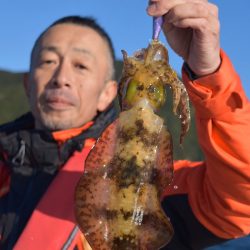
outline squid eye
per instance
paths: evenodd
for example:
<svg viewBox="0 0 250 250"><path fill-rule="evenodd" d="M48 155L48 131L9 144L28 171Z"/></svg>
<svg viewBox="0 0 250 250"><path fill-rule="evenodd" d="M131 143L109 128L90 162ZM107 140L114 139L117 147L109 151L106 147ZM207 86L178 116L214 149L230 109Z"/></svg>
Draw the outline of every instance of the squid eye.
<svg viewBox="0 0 250 250"><path fill-rule="evenodd" d="M143 85L141 85L138 81L134 80L131 80L128 84L128 86L126 92L126 96L125 98L128 103L132 104L133 102L133 100L137 93L139 91L143 89ZM142 86L142 89L141 88Z"/></svg>
<svg viewBox="0 0 250 250"><path fill-rule="evenodd" d="M147 89L150 100L152 105L157 109L162 106L165 102L165 89L163 85L155 84L150 84L150 85Z"/></svg>
<svg viewBox="0 0 250 250"><path fill-rule="evenodd" d="M148 92L153 94L153 93L157 92L157 88L155 86L151 85L148 87Z"/></svg>

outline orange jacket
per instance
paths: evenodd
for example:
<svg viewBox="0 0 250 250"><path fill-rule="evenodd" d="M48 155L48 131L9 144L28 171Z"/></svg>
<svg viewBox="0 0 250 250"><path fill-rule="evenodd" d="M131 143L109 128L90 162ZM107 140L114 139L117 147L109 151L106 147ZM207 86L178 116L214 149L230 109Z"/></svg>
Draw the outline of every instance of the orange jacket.
<svg viewBox="0 0 250 250"><path fill-rule="evenodd" d="M250 145L250 131L249 127L250 121L250 104L243 90L240 79L233 67L229 59L223 51L221 51L222 64L216 73L191 81L185 71L183 71L183 79L196 112L196 123L199 141L204 153L205 158L205 162L199 162L179 161L175 163L175 173L173 182L170 187L166 190L165 195L183 194L187 192L190 205L194 214L200 222L210 231L219 237L227 239L241 237L250 233L250 157L249 153Z"/></svg>

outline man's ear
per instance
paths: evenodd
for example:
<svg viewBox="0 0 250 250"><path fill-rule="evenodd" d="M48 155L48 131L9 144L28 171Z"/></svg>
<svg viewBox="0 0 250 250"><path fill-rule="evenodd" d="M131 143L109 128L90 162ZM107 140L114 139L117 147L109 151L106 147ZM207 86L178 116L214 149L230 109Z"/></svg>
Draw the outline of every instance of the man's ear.
<svg viewBox="0 0 250 250"><path fill-rule="evenodd" d="M98 103L97 107L98 111L104 111L114 99L115 98L117 94L117 90L118 84L116 81L112 80L111 80L106 83L99 97Z"/></svg>
<svg viewBox="0 0 250 250"><path fill-rule="evenodd" d="M23 84L25 92L27 97L29 97L29 83L28 85L29 79L29 72L28 74L27 72L23 74Z"/></svg>

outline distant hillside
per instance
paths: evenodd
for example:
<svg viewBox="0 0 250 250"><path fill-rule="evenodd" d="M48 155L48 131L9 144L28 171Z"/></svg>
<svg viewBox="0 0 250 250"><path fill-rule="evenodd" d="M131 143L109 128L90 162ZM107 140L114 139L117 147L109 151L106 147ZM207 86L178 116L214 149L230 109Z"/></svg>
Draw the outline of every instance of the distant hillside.
<svg viewBox="0 0 250 250"><path fill-rule="evenodd" d="M27 100L23 88L23 73L14 73L0 70L0 124L7 122L15 118L29 110ZM192 125L188 134L184 140L183 146L181 147L178 142L179 140L180 126L179 128L180 123L177 117L175 117L172 113L171 93L168 93L168 101L165 106L161 114L165 119L167 121L167 125L172 134L174 143L174 153L175 159L179 159L202 160L202 154L197 142L196 130L195 128L194 119L192 119ZM116 79L118 79L121 74L122 68L122 62L117 60L116 65ZM192 108L192 118L194 114L194 112Z"/></svg>
<svg viewBox="0 0 250 250"><path fill-rule="evenodd" d="M24 92L23 85L23 74L21 73L13 73L5 71L0 71L0 90L1 88L0 95L0 124L7 122L20 115L28 110L28 105L26 97Z"/></svg>

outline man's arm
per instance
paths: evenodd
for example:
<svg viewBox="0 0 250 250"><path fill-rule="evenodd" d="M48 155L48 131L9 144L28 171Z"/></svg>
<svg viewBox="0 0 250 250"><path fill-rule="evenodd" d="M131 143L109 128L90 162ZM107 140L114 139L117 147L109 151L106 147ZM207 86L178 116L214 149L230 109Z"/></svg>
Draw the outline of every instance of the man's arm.
<svg viewBox="0 0 250 250"><path fill-rule="evenodd" d="M167 40L173 50L183 58L198 79L191 81L184 72L183 78L196 111L196 118L200 143L205 154L206 161L204 165L194 167L192 173L185 179L188 189L189 201L193 211L200 222L219 237L226 238L233 238L249 234L250 224L250 181L249 170L250 162L249 151L250 145L249 141L250 133L249 127L250 121L250 106L242 88L240 80L226 55L220 51L220 26L218 18L218 8L214 5L205 0L151 0L147 9L149 15L156 16L164 16L163 30Z"/></svg>
<svg viewBox="0 0 250 250"><path fill-rule="evenodd" d="M240 79L226 54L222 51L221 54L222 62L220 68L214 74L199 78L193 81L189 79L187 72L183 71L183 77L191 100L195 108L196 114L196 121L199 141L205 155L205 165L201 168L196 170L188 179L188 192L190 204L194 213L200 221L204 225L211 231L222 238L232 238L250 234L250 158L249 154L250 142L250 131L249 127L250 121L250 104L243 90Z"/></svg>

